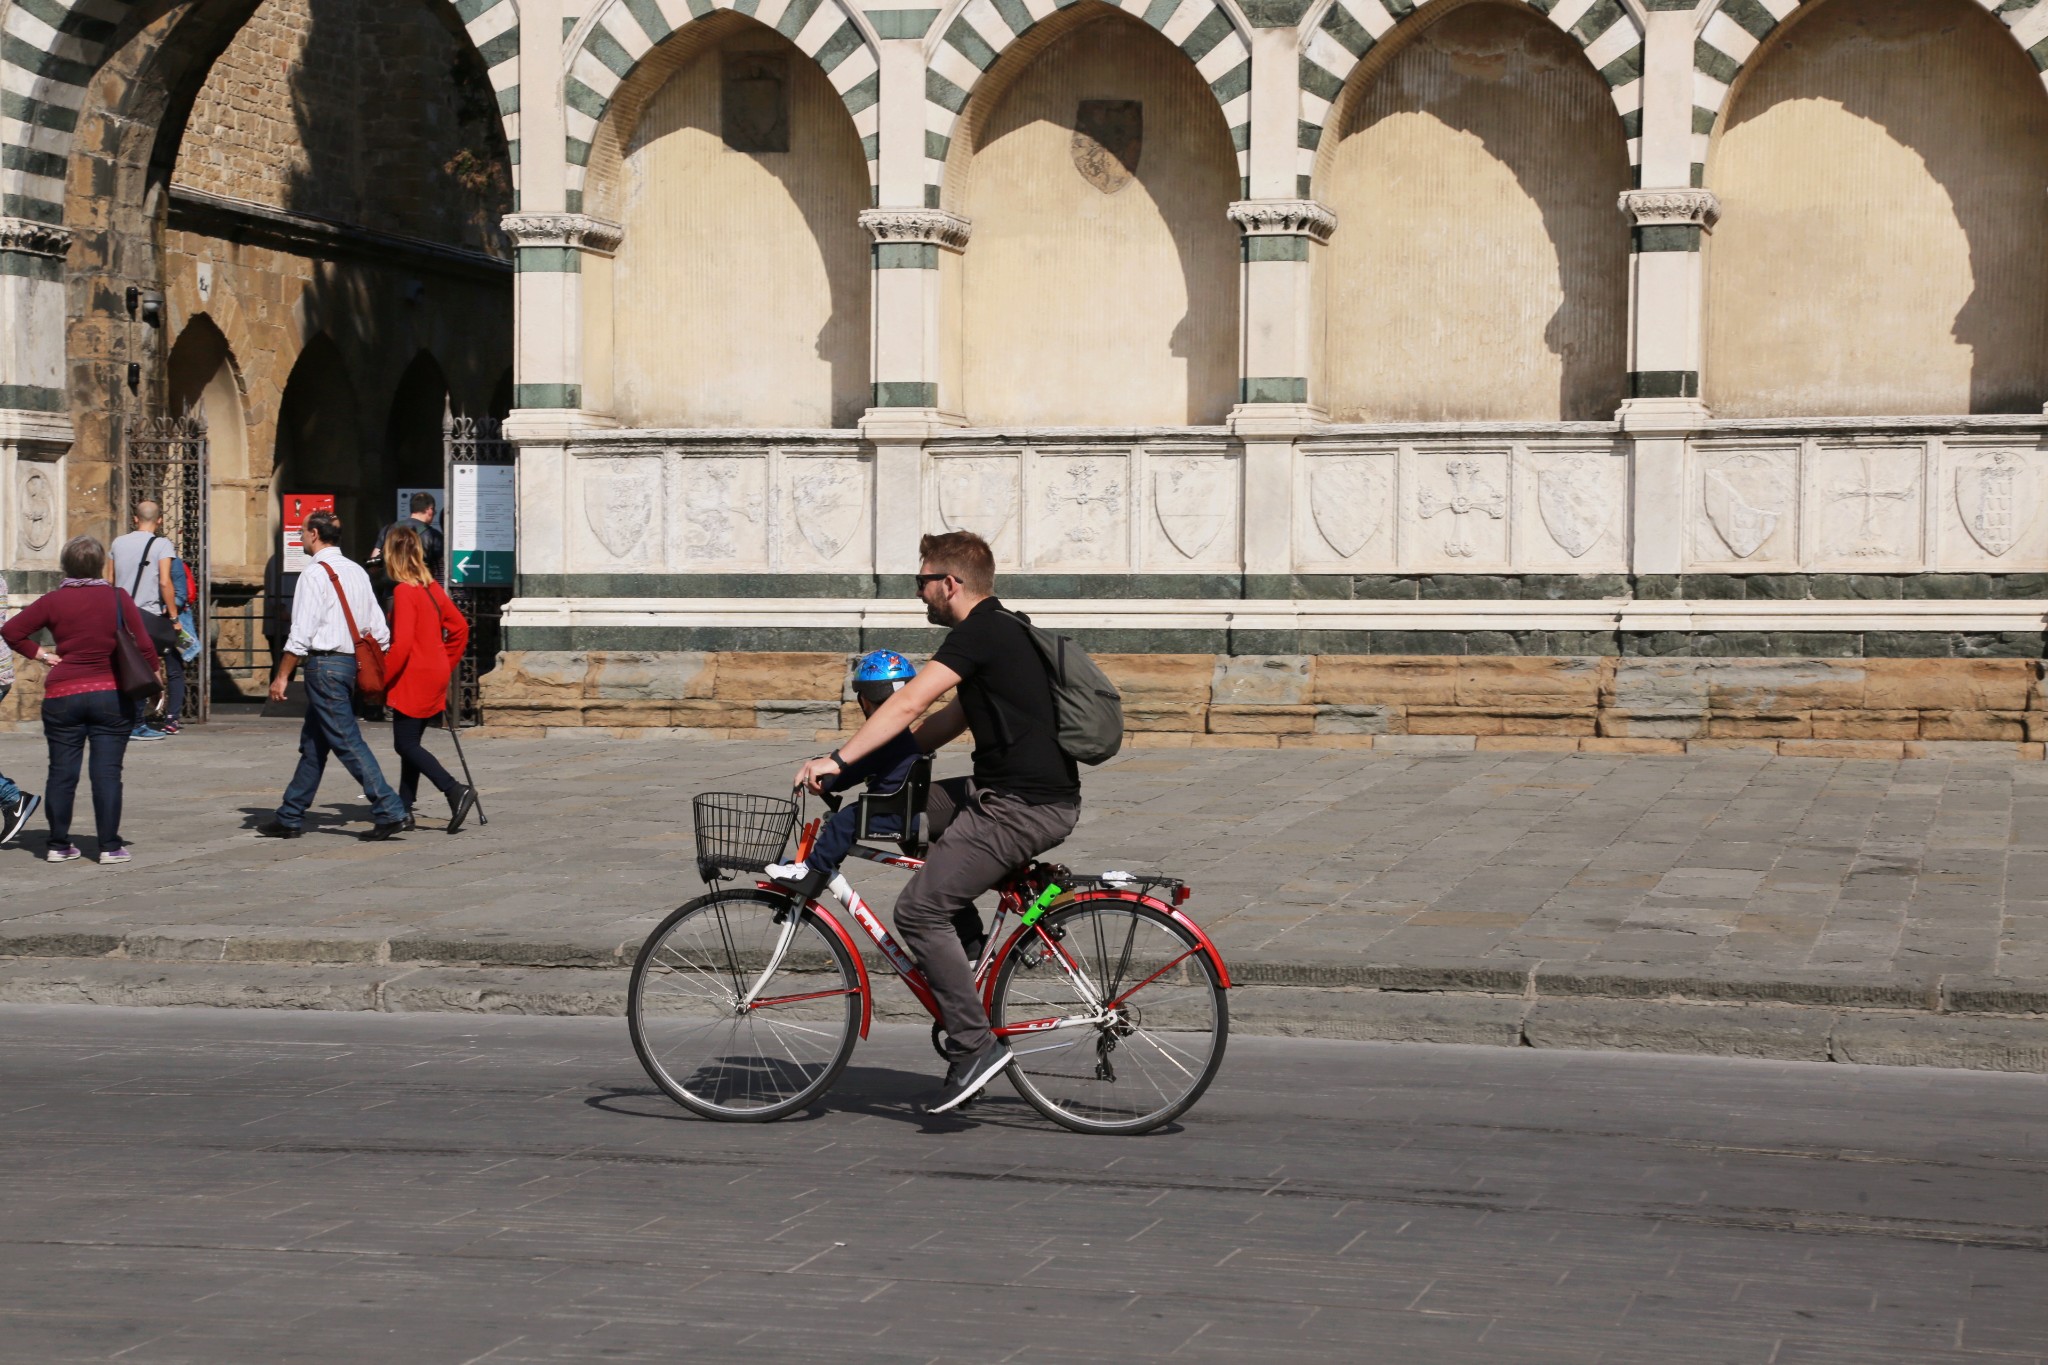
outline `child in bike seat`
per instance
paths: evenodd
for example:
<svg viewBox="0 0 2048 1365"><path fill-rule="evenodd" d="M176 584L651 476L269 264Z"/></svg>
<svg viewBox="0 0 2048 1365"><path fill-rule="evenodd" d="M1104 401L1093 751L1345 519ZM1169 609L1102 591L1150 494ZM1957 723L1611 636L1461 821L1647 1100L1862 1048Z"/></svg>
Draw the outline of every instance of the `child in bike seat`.
<svg viewBox="0 0 2048 1365"><path fill-rule="evenodd" d="M856 841L861 811L857 800L846 803L823 823L805 861L767 865L767 877L784 884L800 903L816 898L838 871L849 848ZM843 792L862 782L870 793L887 796L900 791L923 752L907 730L872 754L847 765L824 784L822 790L829 793ZM864 714L871 716L877 707L916 674L906 657L891 650L875 650L858 659L852 687ZM878 816L869 830L874 837L896 837L902 834L901 822L893 816Z"/></svg>

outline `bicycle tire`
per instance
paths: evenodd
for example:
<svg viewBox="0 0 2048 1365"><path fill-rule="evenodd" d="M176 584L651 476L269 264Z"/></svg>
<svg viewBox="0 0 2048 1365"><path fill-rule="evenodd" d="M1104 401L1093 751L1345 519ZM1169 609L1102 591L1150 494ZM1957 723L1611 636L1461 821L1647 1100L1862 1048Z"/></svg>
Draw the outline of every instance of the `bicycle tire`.
<svg viewBox="0 0 2048 1365"><path fill-rule="evenodd" d="M859 974L841 939L825 925L818 911L808 905L778 979L806 969L817 977L788 1006L736 1011L743 984L764 965L768 948L762 941L776 915L790 909L790 898L757 888L736 888L703 895L671 912L648 937L637 956L629 984L627 1015L634 1049L647 1074L670 1098L701 1117L728 1122L769 1122L810 1106L840 1077L858 1039L862 1005ZM764 1050L760 1033L765 1025L775 1047ZM722 1025L729 1047L717 1047Z"/></svg>
<svg viewBox="0 0 2048 1365"><path fill-rule="evenodd" d="M1145 968L1177 963L1152 984L1160 988L1148 999L1145 984L1133 989L1123 1022L1010 1035L1015 1060L1007 1070L1016 1092L1048 1119L1082 1133L1136 1135L1151 1131L1175 1119L1201 1098L1220 1068L1229 1036L1227 994L1215 966L1194 935L1172 917L1134 897L1099 897L1056 908L1013 942L999 967L991 995L990 1020L999 1027L1085 1009L1036 930L1062 944L1095 981L1110 981L1112 996L1143 980ZM1119 1094L1114 1054L1129 1045L1128 1069L1141 1073ZM1075 1049L1091 1041L1096 1061L1092 1078L1075 1070L1074 1062L1086 1065L1087 1052ZM1112 917L1128 926L1122 935L1108 931ZM1144 1026L1146 1012L1156 1011L1154 1028ZM1142 925L1146 943L1136 942Z"/></svg>

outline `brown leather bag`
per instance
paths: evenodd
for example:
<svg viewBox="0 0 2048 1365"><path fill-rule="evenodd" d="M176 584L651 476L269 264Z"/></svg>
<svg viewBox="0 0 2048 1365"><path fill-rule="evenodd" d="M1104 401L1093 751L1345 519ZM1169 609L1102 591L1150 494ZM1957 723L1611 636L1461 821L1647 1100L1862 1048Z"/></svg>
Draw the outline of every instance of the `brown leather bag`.
<svg viewBox="0 0 2048 1365"><path fill-rule="evenodd" d="M163 690L156 673L146 662L127 626L126 617L127 600L116 587L116 630L111 661L118 691L125 697L142 705L153 703Z"/></svg>
<svg viewBox="0 0 2048 1365"><path fill-rule="evenodd" d="M384 651L371 635L358 629L339 580L331 565L322 563L321 567L325 570L332 584L352 640L358 668L355 688L367 704L376 705L383 703L386 690Z"/></svg>

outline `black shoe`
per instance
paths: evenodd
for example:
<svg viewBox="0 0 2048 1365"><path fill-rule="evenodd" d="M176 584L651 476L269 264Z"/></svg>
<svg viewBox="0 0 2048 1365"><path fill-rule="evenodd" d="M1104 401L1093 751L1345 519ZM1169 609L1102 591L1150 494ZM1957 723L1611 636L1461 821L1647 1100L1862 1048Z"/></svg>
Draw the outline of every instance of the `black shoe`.
<svg viewBox="0 0 2048 1365"><path fill-rule="evenodd" d="M446 829L447 834L454 834L459 832L468 816L477 804L477 795L473 787L465 785L457 788L455 792L448 797L451 813Z"/></svg>
<svg viewBox="0 0 2048 1365"><path fill-rule="evenodd" d="M405 820L390 822L381 822L374 825L372 829L364 832L357 837L362 841L387 841L405 830Z"/></svg>
<svg viewBox="0 0 2048 1365"><path fill-rule="evenodd" d="M15 800L0 806L0 845L9 842L18 836L41 805L42 799L39 795L22 792Z"/></svg>
<svg viewBox="0 0 2048 1365"><path fill-rule="evenodd" d="M415 813L412 808L408 808L403 823L404 832L415 832L417 827Z"/></svg>
<svg viewBox="0 0 2048 1365"><path fill-rule="evenodd" d="M274 820L256 828L257 837L277 839L296 839L302 836L302 828L294 826L287 826L278 821Z"/></svg>
<svg viewBox="0 0 2048 1365"><path fill-rule="evenodd" d="M981 1090L1013 1061L1013 1053L1002 1039L993 1039L981 1049L954 1061L940 1090L920 1106L921 1112L928 1114L944 1113L961 1106Z"/></svg>

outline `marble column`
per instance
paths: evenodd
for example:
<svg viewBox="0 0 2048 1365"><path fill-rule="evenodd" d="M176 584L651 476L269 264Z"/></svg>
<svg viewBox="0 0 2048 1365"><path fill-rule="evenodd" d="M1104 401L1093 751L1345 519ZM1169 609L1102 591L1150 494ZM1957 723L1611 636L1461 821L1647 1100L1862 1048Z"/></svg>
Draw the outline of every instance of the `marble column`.
<svg viewBox="0 0 2048 1365"><path fill-rule="evenodd" d="M59 225L12 217L0 219L0 344L0 564L10 572L17 591L36 591L39 583L26 575L54 569L66 533L66 480L60 463L73 438L64 375L66 319L63 271L72 233Z"/></svg>

